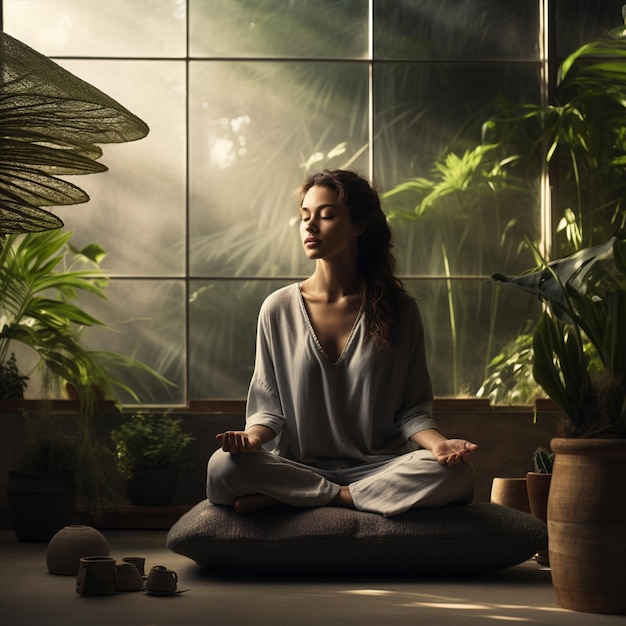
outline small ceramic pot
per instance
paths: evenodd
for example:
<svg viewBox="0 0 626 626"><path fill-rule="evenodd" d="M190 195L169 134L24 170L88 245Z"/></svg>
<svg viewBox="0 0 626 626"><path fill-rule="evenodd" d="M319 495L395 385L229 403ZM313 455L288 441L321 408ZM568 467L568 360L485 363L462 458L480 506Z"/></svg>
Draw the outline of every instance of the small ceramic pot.
<svg viewBox="0 0 626 626"><path fill-rule="evenodd" d="M530 515L531 513L526 481L526 478L505 478L497 477L492 480L491 502L509 507L526 513Z"/></svg>
<svg viewBox="0 0 626 626"><path fill-rule="evenodd" d="M87 556L109 556L110 552L108 543L105 537L94 528L84 525L71 525L63 528L54 535L48 545L46 555L48 571L52 574L72 576L77 575L81 558Z"/></svg>
<svg viewBox="0 0 626 626"><path fill-rule="evenodd" d="M81 596L111 595L116 593L116 562L114 558L105 556L81 557L76 580L76 591Z"/></svg>
<svg viewBox="0 0 626 626"><path fill-rule="evenodd" d="M116 565L116 587L117 591L139 591L143 590L144 586L143 578L138 569L131 563L124 562Z"/></svg>
<svg viewBox="0 0 626 626"><path fill-rule="evenodd" d="M145 576L145 557L124 557L121 561L134 565L139 572L142 577Z"/></svg>

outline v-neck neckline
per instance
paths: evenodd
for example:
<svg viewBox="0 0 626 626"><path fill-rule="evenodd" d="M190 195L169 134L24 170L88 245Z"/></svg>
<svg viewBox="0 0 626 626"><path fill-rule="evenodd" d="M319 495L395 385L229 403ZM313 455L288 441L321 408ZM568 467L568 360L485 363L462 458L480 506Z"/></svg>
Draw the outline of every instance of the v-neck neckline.
<svg viewBox="0 0 626 626"><path fill-rule="evenodd" d="M307 326L315 344L327 361L332 365L337 365L343 360L351 344L362 316L363 308L363 304L361 303L350 332L346 341L336 361L333 361L323 348L319 340L312 323L307 310L306 305L300 284L296 283L295 285L301 310Z"/></svg>

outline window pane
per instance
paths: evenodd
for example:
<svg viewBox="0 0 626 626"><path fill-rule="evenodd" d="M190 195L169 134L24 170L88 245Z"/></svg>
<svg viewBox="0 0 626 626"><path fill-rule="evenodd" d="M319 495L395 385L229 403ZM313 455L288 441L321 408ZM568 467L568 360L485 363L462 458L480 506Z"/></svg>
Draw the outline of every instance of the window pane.
<svg viewBox="0 0 626 626"><path fill-rule="evenodd" d="M256 328L256 322L261 304L267 295L292 281L224 281L211 282L192 281L190 303L190 336L194 338L190 346L190 399L221 398L241 398L246 396L254 365Z"/></svg>
<svg viewBox="0 0 626 626"><path fill-rule="evenodd" d="M282 0L190 0L190 53L192 57L307 58L362 58L366 56L368 47L368 0L299 0L295 3Z"/></svg>
<svg viewBox="0 0 626 626"><path fill-rule="evenodd" d="M215 62L196 62L191 65L190 90L190 262L192 276L291 276L309 271L309 266L302 252L295 223L296 207L293 191L302 181L306 170L342 166L350 162L366 174L368 66L360 63L337 63L330 66L321 63Z"/></svg>
<svg viewBox="0 0 626 626"><path fill-rule="evenodd" d="M516 257L521 242L527 237L536 238L539 220L538 174L541 166L539 157L510 184L504 181L496 196L483 181L481 172L486 166L470 158L460 160L465 151L478 145L481 139L481 127L493 111L496 96L503 95L513 101L538 101L539 85L538 72L533 66L441 65L401 64L379 64L375 68L375 169L377 186L386 191L410 179L425 178L436 182L438 187L425 211L416 214L414 209L421 196L415 192L408 192L387 200L385 209L406 216L394 220L397 237L397 253L400 273L422 275L486 275L532 265L530 255L525 266ZM479 179L480 185L468 188L481 191L464 192L470 180ZM440 170L434 171L436 159L444 161ZM446 161L444 156L454 151L456 157Z"/></svg>
<svg viewBox="0 0 626 626"><path fill-rule="evenodd" d="M537 319L540 306L537 299L520 293L513 294L504 287L486 283L483 279L450 280L406 281L407 288L415 295L421 311L426 337L427 356L435 396L475 395L483 383L486 367L492 358L500 352L505 345L516 337L529 318Z"/></svg>
<svg viewBox="0 0 626 626"><path fill-rule="evenodd" d="M97 87L120 102L149 125L151 133L137 142L104 145L101 161L109 168L107 172L69 179L90 194L88 204L54 208L53 212L64 220L67 228L74 231L77 245L95 241L108 252L104 266L112 275L131 276L184 276L185 198L185 66L183 62L115 61L65 61L61 64L68 70Z"/></svg>
<svg viewBox="0 0 626 626"><path fill-rule="evenodd" d="M186 9L184 0L69 0L4 0L4 31L38 51L48 56L128 57L184 57L186 53Z"/></svg>
<svg viewBox="0 0 626 626"><path fill-rule="evenodd" d="M580 0L559 0L554 3L554 15L553 24L557 57L561 60L581 45L594 39L606 37L609 31L624 24L622 13L623 0L604 0L600 1Z"/></svg>
<svg viewBox="0 0 626 626"><path fill-rule="evenodd" d="M538 57L538 0L374 0L374 56L378 59L453 59L466 60L489 59L533 59Z"/></svg>
<svg viewBox="0 0 626 626"><path fill-rule="evenodd" d="M114 351L138 359L151 367L172 382L176 386L166 386L137 370L125 372L124 378L135 391L143 404L181 404L185 403L185 348L186 342L184 281L126 280L118 279L110 282L106 289L107 301L90 302L88 310L114 330L90 328L85 335L84 343L87 348ZM131 404L135 401L121 391L118 399Z"/></svg>

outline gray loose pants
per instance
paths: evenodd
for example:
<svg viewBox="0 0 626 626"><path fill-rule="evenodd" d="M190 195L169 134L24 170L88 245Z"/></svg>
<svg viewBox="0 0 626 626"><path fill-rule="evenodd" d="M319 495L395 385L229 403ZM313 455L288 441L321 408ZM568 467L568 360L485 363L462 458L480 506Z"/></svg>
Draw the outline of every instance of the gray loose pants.
<svg viewBox="0 0 626 626"><path fill-rule="evenodd" d="M233 505L237 498L247 495L262 494L294 507L318 507L328 505L344 484L348 486L356 509L392 516L412 508L433 508L451 504L467 505L472 501L474 486L474 470L470 464L450 468L439 464L428 450L418 450L381 462L340 469L324 469L305 465L262 451L246 454L232 454L219 449L210 458L207 470L207 498L212 504Z"/></svg>

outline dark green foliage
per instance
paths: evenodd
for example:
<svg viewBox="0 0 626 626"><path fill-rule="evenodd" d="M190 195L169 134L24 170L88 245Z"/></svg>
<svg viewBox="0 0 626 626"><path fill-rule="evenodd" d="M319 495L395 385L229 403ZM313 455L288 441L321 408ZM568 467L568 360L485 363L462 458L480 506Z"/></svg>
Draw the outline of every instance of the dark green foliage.
<svg viewBox="0 0 626 626"><path fill-rule="evenodd" d="M182 419L173 416L168 412L158 415L146 412L140 411L127 417L121 426L111 432L111 438L114 444L119 468L122 475L126 480L132 477L134 469L141 467L164 468L177 466L186 448L195 438L182 430Z"/></svg>
<svg viewBox="0 0 626 626"><path fill-rule="evenodd" d="M608 239L613 232L626 225L626 212L623 200L626 194L626 75L624 63L626 59L626 27L620 26L609 33L610 37L583 44L562 62L552 101L546 104L519 104L503 102L498 112L485 127L485 141L509 149L508 154L527 160L539 154L549 175L552 192L551 204L556 231L550 255L556 258L577 251L582 252ZM534 359L534 378L568 415L570 432L577 435L626 432L626 407L624 403L623 363L608 363L617 358L626 359L626 348L623 335L616 320L624 319L626 302L622 287L612 290L607 282L598 287L603 293L593 292L597 299L593 300L585 293L578 293L577 287L564 279L567 285L556 285L556 296L562 300L567 296L580 314L574 325L568 325L561 315L544 314L535 333L533 348L538 354ZM515 360L514 345L508 345L495 360L511 362ZM524 367L528 361L528 352L519 351L519 366ZM616 408L609 418L603 408L610 402ZM490 372L483 388L487 389L494 372ZM598 390L608 385L611 389L598 394ZM547 250L542 250L538 257L547 256ZM619 267L620 260L616 255L614 264ZM514 386L511 395L519 395ZM616 335L601 336L606 332Z"/></svg>
<svg viewBox="0 0 626 626"><path fill-rule="evenodd" d="M0 240L0 310L4 317L4 323L0 330L0 362L6 359L12 342L19 342L34 350L40 357L42 366L59 379L67 381L77 388L84 412L92 414L96 400L94 389L99 387L110 398L115 388L127 392L135 401L139 400L133 389L121 378L125 372L134 369L164 384L169 384L162 376L136 359L112 352L86 350L82 344L82 335L89 327L105 327L102 322L88 313L79 303L79 299L87 297L106 299L105 292L109 277L99 267L106 253L98 244L92 243L79 250L70 243L73 232L57 230L21 235L9 235Z"/></svg>
<svg viewBox="0 0 626 626"><path fill-rule="evenodd" d="M24 396L24 391L27 386L28 376L22 375L19 371L16 360L15 354L13 352L5 362L0 362L0 398L5 399L22 399Z"/></svg>
<svg viewBox="0 0 626 626"><path fill-rule="evenodd" d="M605 259L588 259L584 266L566 280L558 274L563 265L555 263L547 268L560 286L561 292L555 295L557 307L553 305L548 292L541 294L547 306L533 334L533 374L535 379L562 410L566 418L564 435L576 437L626 437L626 300L626 242L616 238L612 241L613 261L608 267ZM584 280L577 281L578 275L584 272Z"/></svg>
<svg viewBox="0 0 626 626"><path fill-rule="evenodd" d="M48 472L67 471L74 475L78 488L78 496L87 506L90 513L95 519L99 519L104 508L108 506L120 506L125 497L124 488L113 451L93 436L84 420L77 418L77 424L72 416L60 416L45 410L44 404L39 412L23 412L17 444L16 442L14 469L26 472Z"/></svg>
<svg viewBox="0 0 626 626"><path fill-rule="evenodd" d="M78 464L78 442L76 437L63 432L57 419L51 417L47 419L39 414L24 414L23 419L18 462L17 469L27 472L53 472L64 471L75 472Z"/></svg>

